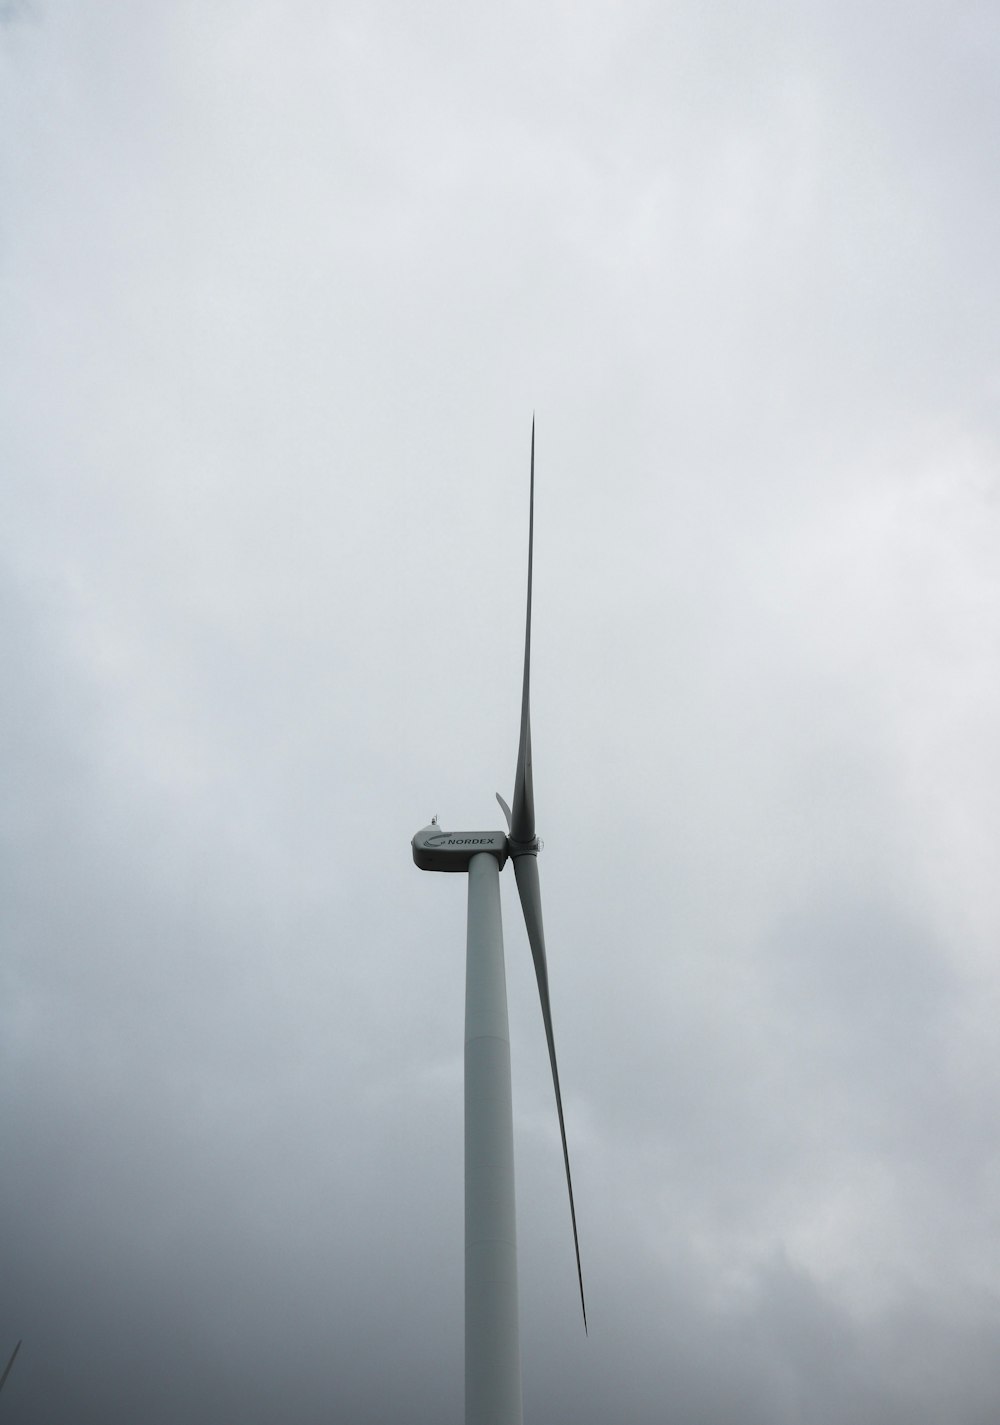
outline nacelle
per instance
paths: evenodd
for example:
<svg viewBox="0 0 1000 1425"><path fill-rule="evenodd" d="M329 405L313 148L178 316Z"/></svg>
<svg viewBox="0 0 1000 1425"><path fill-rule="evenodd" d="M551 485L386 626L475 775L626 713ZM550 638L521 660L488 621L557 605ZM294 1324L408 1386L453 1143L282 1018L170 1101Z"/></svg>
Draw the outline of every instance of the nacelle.
<svg viewBox="0 0 1000 1425"><path fill-rule="evenodd" d="M429 871L450 872L467 872L472 856L484 853L494 856L502 869L508 856L508 837L503 831L467 831L445 832L435 822L419 830L412 839L413 859L418 868Z"/></svg>

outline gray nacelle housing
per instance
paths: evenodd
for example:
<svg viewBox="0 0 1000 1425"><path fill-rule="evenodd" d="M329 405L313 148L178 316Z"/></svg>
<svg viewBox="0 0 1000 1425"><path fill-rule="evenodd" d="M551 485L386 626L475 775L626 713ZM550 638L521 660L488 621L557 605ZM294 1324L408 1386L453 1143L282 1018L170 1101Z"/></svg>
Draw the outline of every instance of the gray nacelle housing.
<svg viewBox="0 0 1000 1425"><path fill-rule="evenodd" d="M502 869L509 853L507 833L500 831L467 831L445 832L435 822L419 830L412 839L413 857L416 866L422 870L445 872L467 872L473 855L484 853L494 856Z"/></svg>

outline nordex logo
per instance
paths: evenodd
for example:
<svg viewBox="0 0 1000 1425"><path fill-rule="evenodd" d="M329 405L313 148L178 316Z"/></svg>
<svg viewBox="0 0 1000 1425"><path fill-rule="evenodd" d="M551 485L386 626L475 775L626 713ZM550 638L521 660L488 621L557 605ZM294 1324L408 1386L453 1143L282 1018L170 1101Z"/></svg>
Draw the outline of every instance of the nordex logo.
<svg viewBox="0 0 1000 1425"><path fill-rule="evenodd" d="M451 835L446 833L437 833L427 839L427 846L436 848L451 847L486 846L493 846L497 838L493 835L464 837Z"/></svg>

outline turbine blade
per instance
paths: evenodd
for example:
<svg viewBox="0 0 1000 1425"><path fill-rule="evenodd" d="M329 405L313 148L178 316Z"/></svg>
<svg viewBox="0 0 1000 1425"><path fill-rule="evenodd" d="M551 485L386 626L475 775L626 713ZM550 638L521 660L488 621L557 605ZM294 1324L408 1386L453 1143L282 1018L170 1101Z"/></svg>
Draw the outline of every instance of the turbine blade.
<svg viewBox="0 0 1000 1425"><path fill-rule="evenodd" d="M16 1345L6 1366L0 1379L0 1391L3 1388L22 1343L20 1339Z"/></svg>
<svg viewBox="0 0 1000 1425"><path fill-rule="evenodd" d="M499 791L496 795L496 799L504 813L509 832L511 828L511 809Z"/></svg>
<svg viewBox="0 0 1000 1425"><path fill-rule="evenodd" d="M536 855L524 854L513 859L515 875L534 964L552 1073L566 1175L584 1325L587 1332L587 1319L573 1190L553 1031L542 920L540 893Z"/></svg>
<svg viewBox="0 0 1000 1425"><path fill-rule="evenodd" d="M529 537L526 624L520 734L510 830L511 840L525 845L533 842L535 834L529 700L533 540L534 469L535 424L532 419L529 519Z"/></svg>

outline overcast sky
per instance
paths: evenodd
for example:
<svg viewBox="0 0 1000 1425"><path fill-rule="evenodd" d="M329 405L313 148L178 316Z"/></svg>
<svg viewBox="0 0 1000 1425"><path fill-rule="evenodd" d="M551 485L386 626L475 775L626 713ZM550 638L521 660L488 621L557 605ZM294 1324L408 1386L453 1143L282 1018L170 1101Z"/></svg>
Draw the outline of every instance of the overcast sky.
<svg viewBox="0 0 1000 1425"><path fill-rule="evenodd" d="M993 1425L1000 1416L1000 482L1000 11L988 0L470 5L369 0L126 4L36 2L0 10L0 547L3 735L0 1196L0 1363L25 1339L0 1403L11 1424L460 1422L462 1414L462 1038L466 882L416 871L409 837L436 812L448 829L497 825L496 789L510 797L517 744L531 411L538 416L533 741L550 972L591 1330L583 1337L555 1111L531 964L510 875L503 877L514 1077L525 1420L560 1425Z"/></svg>

